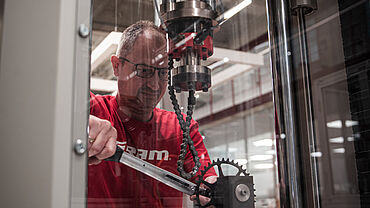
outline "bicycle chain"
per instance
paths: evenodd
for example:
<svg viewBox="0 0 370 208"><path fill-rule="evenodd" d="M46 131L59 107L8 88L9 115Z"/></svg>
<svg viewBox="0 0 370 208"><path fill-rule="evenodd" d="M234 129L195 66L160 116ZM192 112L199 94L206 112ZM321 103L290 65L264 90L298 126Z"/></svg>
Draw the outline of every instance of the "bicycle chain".
<svg viewBox="0 0 370 208"><path fill-rule="evenodd" d="M199 158L198 153L190 136L190 126L192 118L193 111L196 101L194 94L195 94L195 86L193 82L188 83L190 89L189 90L188 105L186 119L185 121L181 112L180 107L176 98L174 86L172 85L171 72L174 63L173 59L171 55L169 55L169 60L168 67L169 65L168 78L168 88L171 101L180 126L183 133L183 138L182 143L180 146L181 148L179 157L177 163L177 169L181 177L188 179L192 178L198 171L201 165ZM188 145L189 145L189 149L193 157L193 160L195 164L191 172L186 172L184 169L184 163Z"/></svg>

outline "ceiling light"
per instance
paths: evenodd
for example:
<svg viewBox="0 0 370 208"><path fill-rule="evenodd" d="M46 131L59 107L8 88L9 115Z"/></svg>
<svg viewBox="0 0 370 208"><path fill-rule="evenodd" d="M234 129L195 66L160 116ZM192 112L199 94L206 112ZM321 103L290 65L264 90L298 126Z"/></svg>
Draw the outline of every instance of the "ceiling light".
<svg viewBox="0 0 370 208"><path fill-rule="evenodd" d="M332 150L334 151L332 152L337 153L345 153L345 149L343 148L337 148Z"/></svg>
<svg viewBox="0 0 370 208"><path fill-rule="evenodd" d="M230 147L228 148L228 152L237 152L238 150L238 148Z"/></svg>
<svg viewBox="0 0 370 208"><path fill-rule="evenodd" d="M329 139L330 143L344 143L344 137L338 137L334 138L331 138Z"/></svg>
<svg viewBox="0 0 370 208"><path fill-rule="evenodd" d="M268 169L273 168L274 165L270 163L261 163L263 164L258 164L254 165L254 168L257 169Z"/></svg>
<svg viewBox="0 0 370 208"><path fill-rule="evenodd" d="M327 127L332 128L342 128L342 122L339 120L334 120L336 121L332 121L327 123Z"/></svg>
<svg viewBox="0 0 370 208"><path fill-rule="evenodd" d="M250 156L249 159L252 161L260 161L269 160L273 159L273 156L271 155L252 155L254 156Z"/></svg>
<svg viewBox="0 0 370 208"><path fill-rule="evenodd" d="M253 142L254 146L258 147L261 146L272 146L273 144L273 143L272 139L264 139L260 140Z"/></svg>
<svg viewBox="0 0 370 208"><path fill-rule="evenodd" d="M216 19L217 22L222 21L220 24L221 24L232 17L236 14L238 13L246 7L252 3L252 0L243 0L242 2L225 12L218 17Z"/></svg>
<svg viewBox="0 0 370 208"><path fill-rule="evenodd" d="M265 151L266 154L275 155L276 154L275 150L269 150Z"/></svg>
<svg viewBox="0 0 370 208"><path fill-rule="evenodd" d="M345 126L347 127L351 127L357 125L358 125L358 121L348 120L345 121Z"/></svg>

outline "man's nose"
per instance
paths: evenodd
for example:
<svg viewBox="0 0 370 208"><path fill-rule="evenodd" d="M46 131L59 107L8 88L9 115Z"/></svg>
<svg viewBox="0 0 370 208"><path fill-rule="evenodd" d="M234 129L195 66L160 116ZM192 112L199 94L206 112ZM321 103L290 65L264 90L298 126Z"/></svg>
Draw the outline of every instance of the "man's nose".
<svg viewBox="0 0 370 208"><path fill-rule="evenodd" d="M160 88L160 79L158 75L158 71L155 71L154 75L150 78L149 79L147 83L148 88L149 87L153 90L159 90Z"/></svg>

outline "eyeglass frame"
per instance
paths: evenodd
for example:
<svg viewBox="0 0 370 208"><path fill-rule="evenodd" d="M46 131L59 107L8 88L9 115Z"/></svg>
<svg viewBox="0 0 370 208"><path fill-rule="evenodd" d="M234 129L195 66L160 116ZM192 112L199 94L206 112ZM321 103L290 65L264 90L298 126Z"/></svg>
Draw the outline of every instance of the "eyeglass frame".
<svg viewBox="0 0 370 208"><path fill-rule="evenodd" d="M168 77L167 77L164 79L161 77L160 72L164 70L167 70L166 75L168 75L168 71L169 69L165 67L161 68L160 67L156 67L145 64L138 64L134 63L131 61L123 57L118 57L121 61L127 61L129 63L133 64L135 67L135 76L146 79L146 78L150 78L154 76L156 69L158 72L158 76L160 80L164 81L168 81ZM137 72L138 72L137 67L139 66L144 66L149 68L150 69L155 69L151 71L151 76L147 77L140 76ZM125 62L121 62L123 63Z"/></svg>

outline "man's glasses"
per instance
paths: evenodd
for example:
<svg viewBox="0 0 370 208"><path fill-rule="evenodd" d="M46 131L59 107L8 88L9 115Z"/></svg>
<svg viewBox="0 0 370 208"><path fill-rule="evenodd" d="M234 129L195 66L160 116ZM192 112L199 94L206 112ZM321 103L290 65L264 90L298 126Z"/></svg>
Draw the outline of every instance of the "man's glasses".
<svg viewBox="0 0 370 208"><path fill-rule="evenodd" d="M144 64L136 64L125 58L121 57L119 57L119 59L125 61L134 65L135 67L135 75L142 78L152 78L156 70L158 71L158 75L161 81L167 81L168 79L168 68L160 68L151 66Z"/></svg>

